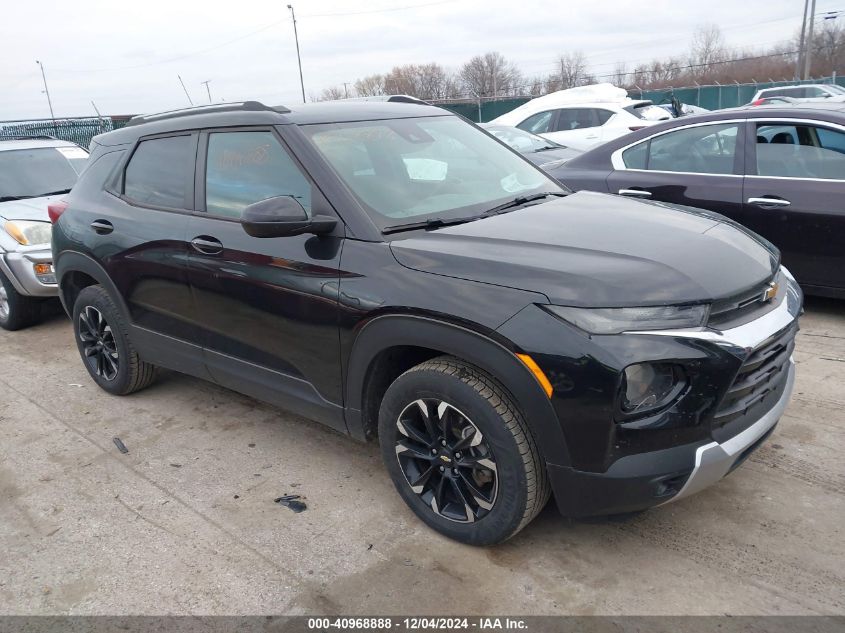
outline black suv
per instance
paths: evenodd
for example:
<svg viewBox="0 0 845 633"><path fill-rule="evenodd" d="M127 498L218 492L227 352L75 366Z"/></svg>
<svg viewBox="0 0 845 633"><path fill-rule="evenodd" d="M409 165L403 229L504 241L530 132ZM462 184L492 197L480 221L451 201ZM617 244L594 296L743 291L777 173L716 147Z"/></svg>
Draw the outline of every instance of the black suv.
<svg viewBox="0 0 845 633"><path fill-rule="evenodd" d="M541 510L552 491L561 512L572 517L639 510L689 495L725 476L770 434L789 400L795 376L791 355L803 296L772 245L715 213L599 194L570 194L487 132L441 109L420 105L366 102L313 104L290 109L249 102L135 118L128 127L95 138L88 168L60 208L54 208L53 250L62 299L70 315L82 360L96 383L112 394L125 395L150 385L159 366L191 374L294 411L359 439L378 438L388 472L406 503L426 524L463 543L492 544L514 535Z"/></svg>

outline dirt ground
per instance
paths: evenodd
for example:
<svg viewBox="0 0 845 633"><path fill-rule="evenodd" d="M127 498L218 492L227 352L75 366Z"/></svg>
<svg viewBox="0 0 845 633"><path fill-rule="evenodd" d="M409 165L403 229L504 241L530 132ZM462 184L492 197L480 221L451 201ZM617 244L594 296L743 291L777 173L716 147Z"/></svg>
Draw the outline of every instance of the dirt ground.
<svg viewBox="0 0 845 633"><path fill-rule="evenodd" d="M737 471L700 495L623 520L570 521L560 517L551 504L532 525L504 545L483 550L456 544L429 530L406 509L385 474L375 445L363 445L275 409L204 382L168 372L149 390L124 398L111 397L94 386L78 358L68 321L60 315L21 333L0 332L0 611L5 614L732 614L845 614L845 467L845 302L809 300L796 351L798 374L795 396L772 438ZM298 515L272 501L286 492L305 495L309 510ZM120 454L111 440L121 437L130 453Z"/></svg>

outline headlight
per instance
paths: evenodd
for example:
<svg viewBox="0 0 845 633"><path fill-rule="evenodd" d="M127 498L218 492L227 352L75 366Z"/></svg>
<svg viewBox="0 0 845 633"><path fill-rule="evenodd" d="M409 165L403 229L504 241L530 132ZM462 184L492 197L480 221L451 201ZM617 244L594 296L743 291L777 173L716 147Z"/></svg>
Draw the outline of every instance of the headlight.
<svg viewBox="0 0 845 633"><path fill-rule="evenodd" d="M14 220L16 221L7 221L4 226L4 230L21 245L50 244L52 235L50 222Z"/></svg>
<svg viewBox="0 0 845 633"><path fill-rule="evenodd" d="M560 306L542 306L565 321L591 334L615 334L636 330L654 330L699 327L704 325L709 311L709 305L694 305L690 306L671 306L612 308L579 308Z"/></svg>

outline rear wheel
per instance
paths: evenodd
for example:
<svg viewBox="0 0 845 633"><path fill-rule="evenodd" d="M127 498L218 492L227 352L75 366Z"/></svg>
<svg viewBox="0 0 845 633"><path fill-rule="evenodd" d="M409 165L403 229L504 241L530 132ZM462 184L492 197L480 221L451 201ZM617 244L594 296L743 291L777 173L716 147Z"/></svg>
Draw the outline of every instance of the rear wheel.
<svg viewBox="0 0 845 633"><path fill-rule="evenodd" d="M0 327L10 331L20 330L33 324L38 318L40 311L40 305L39 301L27 296L21 295L4 275L0 272Z"/></svg>
<svg viewBox="0 0 845 633"><path fill-rule="evenodd" d="M131 343L126 326L121 317L119 311L105 290L100 286L89 286L81 291L74 305L73 322L77 346L84 365L95 382L104 390L115 395L126 395L145 388L155 380L156 367L141 360Z"/></svg>
<svg viewBox="0 0 845 633"><path fill-rule="evenodd" d="M529 523L544 506L549 497L549 485L538 449L522 416L512 399L492 377L478 369L451 357L440 357L416 366L399 377L388 389L382 402L379 423L379 437L384 461L398 491L412 510L427 524L447 536L468 544L487 545L500 542L512 536Z"/></svg>

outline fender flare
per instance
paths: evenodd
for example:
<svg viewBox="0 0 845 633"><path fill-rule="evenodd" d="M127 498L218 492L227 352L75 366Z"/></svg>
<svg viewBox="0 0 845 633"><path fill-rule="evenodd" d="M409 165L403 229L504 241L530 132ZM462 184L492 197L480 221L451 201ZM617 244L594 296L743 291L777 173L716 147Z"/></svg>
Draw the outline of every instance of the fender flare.
<svg viewBox="0 0 845 633"><path fill-rule="evenodd" d="M54 263L57 281L60 289L59 295L66 312L71 316L74 305L68 305L66 294L66 287L63 282L66 275L73 272L81 272L96 280L98 284L104 287L120 312L125 323L132 324L130 313L119 290L103 267L91 257L75 251L67 251L59 254Z"/></svg>
<svg viewBox="0 0 845 633"><path fill-rule="evenodd" d="M366 377L373 361L380 352L395 346L414 346L432 349L457 357L487 372L499 381L512 395L524 416L547 463L566 466L571 463L564 435L551 403L535 377L505 344L470 329L434 318L408 315L384 315L372 319L359 332L354 342L347 367L345 387L348 424L352 435L363 437L362 422L361 416Z"/></svg>

